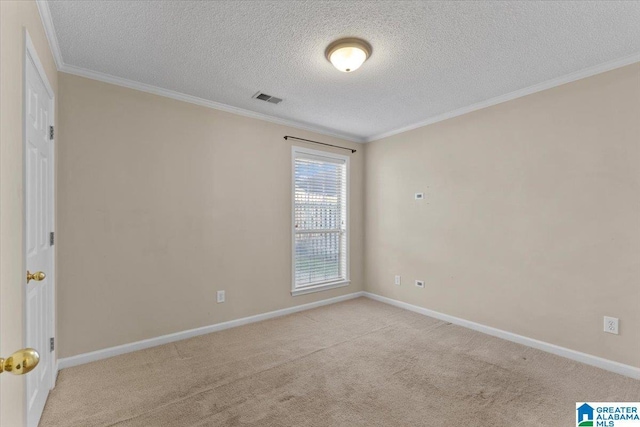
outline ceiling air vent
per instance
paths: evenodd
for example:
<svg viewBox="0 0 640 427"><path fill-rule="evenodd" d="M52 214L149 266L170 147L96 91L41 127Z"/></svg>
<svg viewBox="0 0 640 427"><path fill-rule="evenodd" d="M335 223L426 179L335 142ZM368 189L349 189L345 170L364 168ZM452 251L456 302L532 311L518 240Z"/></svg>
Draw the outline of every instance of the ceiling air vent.
<svg viewBox="0 0 640 427"><path fill-rule="evenodd" d="M263 92L257 92L253 97L253 98L261 100L275 104L282 102L281 98L274 97L270 95L262 93Z"/></svg>

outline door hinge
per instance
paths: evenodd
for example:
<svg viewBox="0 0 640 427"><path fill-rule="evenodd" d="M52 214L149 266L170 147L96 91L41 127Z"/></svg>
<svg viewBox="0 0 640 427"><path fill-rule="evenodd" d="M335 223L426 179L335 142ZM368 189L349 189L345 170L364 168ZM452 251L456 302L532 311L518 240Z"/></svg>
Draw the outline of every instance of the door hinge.
<svg viewBox="0 0 640 427"><path fill-rule="evenodd" d="M54 138L54 126L50 126L49 129L49 134L50 140L53 140Z"/></svg>
<svg viewBox="0 0 640 427"><path fill-rule="evenodd" d="M55 234L54 232L50 232L50 246L53 246L55 241Z"/></svg>
<svg viewBox="0 0 640 427"><path fill-rule="evenodd" d="M53 352L55 348L55 339L56 338L52 337L50 339L50 352Z"/></svg>

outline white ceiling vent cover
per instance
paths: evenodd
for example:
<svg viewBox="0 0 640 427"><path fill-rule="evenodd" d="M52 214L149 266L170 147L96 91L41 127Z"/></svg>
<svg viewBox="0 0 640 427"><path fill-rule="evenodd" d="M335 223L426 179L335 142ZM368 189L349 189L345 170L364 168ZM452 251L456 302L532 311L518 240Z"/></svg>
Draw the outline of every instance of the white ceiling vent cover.
<svg viewBox="0 0 640 427"><path fill-rule="evenodd" d="M253 97L253 98L261 100L275 104L278 104L283 101L281 98L278 98L261 92L257 92Z"/></svg>

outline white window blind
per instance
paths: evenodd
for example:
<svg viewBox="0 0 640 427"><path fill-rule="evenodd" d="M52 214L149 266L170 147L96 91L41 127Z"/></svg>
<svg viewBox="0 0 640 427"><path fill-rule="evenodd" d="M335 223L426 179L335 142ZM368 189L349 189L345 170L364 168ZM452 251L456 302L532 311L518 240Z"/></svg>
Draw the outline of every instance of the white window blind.
<svg viewBox="0 0 640 427"><path fill-rule="evenodd" d="M348 240L347 217L348 208L347 179L348 158L312 150L294 148L293 155L293 210L293 241L294 245L293 258L294 271L293 276L293 292L306 293L303 291L318 290L338 284L346 284L348 280Z"/></svg>

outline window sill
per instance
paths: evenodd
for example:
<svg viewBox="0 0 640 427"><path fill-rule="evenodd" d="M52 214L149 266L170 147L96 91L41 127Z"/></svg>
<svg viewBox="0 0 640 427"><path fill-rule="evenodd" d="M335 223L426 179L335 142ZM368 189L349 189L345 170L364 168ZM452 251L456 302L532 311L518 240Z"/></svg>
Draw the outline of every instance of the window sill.
<svg viewBox="0 0 640 427"><path fill-rule="evenodd" d="M297 296L312 293L323 291L336 288L347 286L350 284L350 280L346 280L344 281L332 282L320 284L303 288L297 289L291 291L292 296Z"/></svg>

